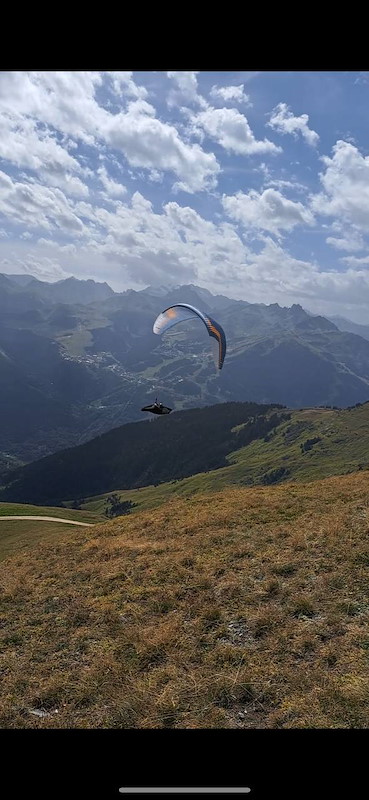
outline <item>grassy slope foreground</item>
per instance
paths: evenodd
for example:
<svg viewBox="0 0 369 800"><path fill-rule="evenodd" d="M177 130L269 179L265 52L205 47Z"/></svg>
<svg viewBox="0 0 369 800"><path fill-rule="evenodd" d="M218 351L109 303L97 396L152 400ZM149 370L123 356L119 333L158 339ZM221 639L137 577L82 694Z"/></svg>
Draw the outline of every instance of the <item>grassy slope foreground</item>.
<svg viewBox="0 0 369 800"><path fill-rule="evenodd" d="M17 552L0 565L2 619L0 727L92 728L293 727L367 728L369 707L368 569L367 535L369 518L368 488L369 472L364 472L303 484L284 484L272 487L234 488L185 500L174 500L159 509L142 511L93 528L71 529L57 537Z"/></svg>

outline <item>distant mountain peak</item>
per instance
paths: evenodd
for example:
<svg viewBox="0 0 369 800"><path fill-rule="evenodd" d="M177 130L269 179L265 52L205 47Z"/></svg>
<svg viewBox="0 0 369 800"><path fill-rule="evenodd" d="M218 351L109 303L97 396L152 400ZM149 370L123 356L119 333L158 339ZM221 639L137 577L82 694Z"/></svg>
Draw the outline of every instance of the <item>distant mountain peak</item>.
<svg viewBox="0 0 369 800"><path fill-rule="evenodd" d="M168 303L181 302L185 302L197 306L206 312L217 311L236 303L243 303L248 306L248 301L239 301L232 299L220 294L214 294L206 288L191 283L189 284L169 284L165 285L159 284L155 285L151 285L142 290L141 293L148 294L154 297L159 297L168 298Z"/></svg>
<svg viewBox="0 0 369 800"><path fill-rule="evenodd" d="M77 284L82 284L92 286L92 285L97 286L101 286L108 287L113 294L113 291L107 282L97 281L93 279L89 278L85 279L77 278L74 276L69 277L58 281L53 285L58 285L62 284L66 285Z"/></svg>
<svg viewBox="0 0 369 800"><path fill-rule="evenodd" d="M165 296L170 291L174 288L174 285L167 284L166 286L162 285L151 285L147 287L146 286L143 290L139 290L143 293L146 293L156 297Z"/></svg>
<svg viewBox="0 0 369 800"><path fill-rule="evenodd" d="M33 275L25 273L19 274L9 274L1 273L2 277L9 281L14 285L21 286L19 287L24 287L28 285L33 281L38 280Z"/></svg>

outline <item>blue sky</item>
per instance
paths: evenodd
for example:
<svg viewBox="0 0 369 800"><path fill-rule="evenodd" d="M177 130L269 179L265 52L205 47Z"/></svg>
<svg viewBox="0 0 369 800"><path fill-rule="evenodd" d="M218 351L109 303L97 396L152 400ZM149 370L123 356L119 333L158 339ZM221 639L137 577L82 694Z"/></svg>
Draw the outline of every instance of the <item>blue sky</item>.
<svg viewBox="0 0 369 800"><path fill-rule="evenodd" d="M11 273L28 272L47 281L72 276L108 281L116 291L156 284L196 283L218 293L252 302L300 304L314 313L337 314L368 324L369 278L369 73L350 72L4 72L0 74L0 272Z"/></svg>

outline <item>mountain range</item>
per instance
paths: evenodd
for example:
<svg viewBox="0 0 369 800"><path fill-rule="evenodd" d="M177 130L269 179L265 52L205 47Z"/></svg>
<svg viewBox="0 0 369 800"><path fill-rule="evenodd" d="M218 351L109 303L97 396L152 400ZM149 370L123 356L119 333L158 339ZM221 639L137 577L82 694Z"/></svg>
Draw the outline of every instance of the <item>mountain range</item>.
<svg viewBox="0 0 369 800"><path fill-rule="evenodd" d="M332 316L334 317L329 317L330 321L334 323L339 330L353 333L358 335L365 339L369 340L369 325L359 324L340 316Z"/></svg>
<svg viewBox="0 0 369 800"><path fill-rule="evenodd" d="M78 445L122 424L142 420L141 407L157 396L166 404L180 410L233 401L285 405L292 408L330 404L342 407L369 400L369 341L366 327L340 320L333 321L309 314L299 304L288 308L277 305L251 304L244 300L234 300L193 285L148 287L140 291L114 292L108 284L71 278L51 284L28 275L0 275L0 375L2 390L0 402L0 469L32 461L65 448ZM189 303L214 316L224 328L227 338L227 354L222 373L216 373L209 352L209 341L202 323L185 323L162 337L153 334L152 327L156 314L175 302Z"/></svg>

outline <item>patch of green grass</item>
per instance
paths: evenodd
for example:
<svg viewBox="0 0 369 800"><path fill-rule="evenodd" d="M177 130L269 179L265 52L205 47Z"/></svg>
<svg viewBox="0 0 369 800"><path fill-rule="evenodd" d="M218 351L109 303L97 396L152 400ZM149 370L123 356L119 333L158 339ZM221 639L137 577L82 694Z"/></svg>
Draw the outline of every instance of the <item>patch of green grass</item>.
<svg viewBox="0 0 369 800"><path fill-rule="evenodd" d="M89 512L55 507L43 507L21 504L0 503L0 560L6 559L10 555L39 544L40 542L57 541L65 534L69 534L74 527L68 524L38 520L11 520L1 519L1 517L12 516L47 516L93 524L100 523L105 519L102 515Z"/></svg>
<svg viewBox="0 0 369 800"><path fill-rule="evenodd" d="M85 522L90 522L93 524L97 522L102 521L103 517L99 514L84 510L72 509L62 507L40 506L36 506L29 504L5 503L0 503L0 516L21 515L50 516Z"/></svg>
<svg viewBox="0 0 369 800"><path fill-rule="evenodd" d="M82 329L78 328L78 329L58 336L57 339L69 354L74 357L80 357L85 355L86 349L92 342L93 338L91 332L87 329Z"/></svg>
<svg viewBox="0 0 369 800"><path fill-rule="evenodd" d="M164 367L172 363L174 364L178 361L178 357L174 357L167 359L163 359L159 364L154 366L148 367L140 373L141 378L150 379L156 376L159 371Z"/></svg>

